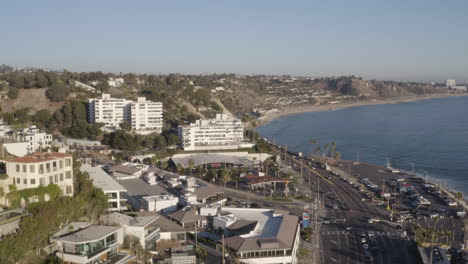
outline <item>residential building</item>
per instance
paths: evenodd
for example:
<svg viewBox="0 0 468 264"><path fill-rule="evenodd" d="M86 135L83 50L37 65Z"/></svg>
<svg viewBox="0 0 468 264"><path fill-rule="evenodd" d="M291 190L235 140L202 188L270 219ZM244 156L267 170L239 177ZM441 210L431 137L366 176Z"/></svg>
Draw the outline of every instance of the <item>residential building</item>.
<svg viewBox="0 0 468 264"><path fill-rule="evenodd" d="M221 214L213 218L213 227L222 230L225 234L224 244L228 254L238 259L240 263L251 263L255 264L272 263L289 263L293 264L297 263L296 253L299 246L300 235L299 220L297 216L290 215L287 211L272 209L235 208L221 207Z"/></svg>
<svg viewBox="0 0 468 264"><path fill-rule="evenodd" d="M54 184L58 185L61 189L63 195L72 196L74 191L73 182L73 160L71 154L52 152L36 152L25 156L6 160L6 173L19 190Z"/></svg>
<svg viewBox="0 0 468 264"><path fill-rule="evenodd" d="M121 123L125 122L126 120L127 109L128 105L131 101L125 99L113 98L110 97L110 94L102 94L100 98L94 98L88 100L89 104L89 119L88 117L90 123L102 123L107 128L119 129Z"/></svg>
<svg viewBox="0 0 468 264"><path fill-rule="evenodd" d="M25 152L30 153L38 151L42 148L46 148L51 147L52 141L52 135L40 130L36 126L32 126L22 130L18 130L10 131L6 133L6 137L16 141L23 142L27 142L28 145Z"/></svg>
<svg viewBox="0 0 468 264"><path fill-rule="evenodd" d="M92 86L86 84L76 80L73 80L73 85L75 86L83 89L90 92L96 92L96 88Z"/></svg>
<svg viewBox="0 0 468 264"><path fill-rule="evenodd" d="M163 122L163 104L160 102L156 102L148 101L143 97L138 97L136 102L131 102L129 106L129 121L133 130L140 134L147 134L155 132L159 134L162 130Z"/></svg>
<svg viewBox="0 0 468 264"><path fill-rule="evenodd" d="M112 174L113 177L118 180L137 179L141 177L143 172L148 168L148 166L143 164L131 164L126 163L122 164L119 164L108 168L109 173Z"/></svg>
<svg viewBox="0 0 468 264"><path fill-rule="evenodd" d="M193 208L184 208L173 213L168 216L169 218L170 219L183 227L191 230L195 228L195 226L200 227L205 227L207 224L207 217L205 216L199 215L197 210Z"/></svg>
<svg viewBox="0 0 468 264"><path fill-rule="evenodd" d="M456 86L456 80L446 80L446 87L451 88L449 87Z"/></svg>
<svg viewBox="0 0 468 264"><path fill-rule="evenodd" d="M101 221L109 225L119 225L123 227L124 235L132 235L138 238L143 248L153 248L155 244L159 239L159 235L158 233L160 229L158 223L155 221L162 216L158 215L152 215L132 217L130 216L115 212L114 213L108 214L101 217Z"/></svg>
<svg viewBox="0 0 468 264"><path fill-rule="evenodd" d="M114 98L110 98L110 94L102 94L100 98L89 99L89 123L103 123L107 129L120 129L120 124L125 122L129 123L134 131L140 134L159 133L162 131L163 119L163 106L161 102L153 102L148 100L144 97L138 97L136 102L130 100Z"/></svg>
<svg viewBox="0 0 468 264"><path fill-rule="evenodd" d="M162 194L164 195L152 196L146 196L142 198L142 207L145 211L154 212L172 212L176 210L177 210L177 206L179 202L179 198L173 195L166 195Z"/></svg>
<svg viewBox="0 0 468 264"><path fill-rule="evenodd" d="M217 114L215 118L211 119L198 120L194 123L178 127L178 133L181 140L181 145L184 150L200 150L223 149L235 149L247 147L252 147L253 145L245 141L244 136L244 124L240 119L232 118L224 114Z"/></svg>
<svg viewBox="0 0 468 264"><path fill-rule="evenodd" d="M110 211L123 211L128 209L124 204L126 200L123 195L127 190L109 175L100 167L93 167L87 164L83 164L80 171L87 172L90 178L93 182L93 185L101 189L108 197L109 208L107 209Z"/></svg>
<svg viewBox="0 0 468 264"><path fill-rule="evenodd" d="M108 80L108 85L111 87L121 87L124 83L125 82L124 78L119 77L117 78L110 77Z"/></svg>
<svg viewBox="0 0 468 264"><path fill-rule="evenodd" d="M124 237L124 228L120 226L93 225L86 222L72 222L51 237L51 241L55 246L58 251L56 255L66 263L90 264L105 263L123 264L135 259L134 257L120 251Z"/></svg>

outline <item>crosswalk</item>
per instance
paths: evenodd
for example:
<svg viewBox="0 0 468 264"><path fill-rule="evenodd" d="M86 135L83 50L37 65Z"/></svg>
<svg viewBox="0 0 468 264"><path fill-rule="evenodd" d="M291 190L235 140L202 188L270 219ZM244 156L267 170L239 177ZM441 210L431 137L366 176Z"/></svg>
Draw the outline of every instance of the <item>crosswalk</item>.
<svg viewBox="0 0 468 264"><path fill-rule="evenodd" d="M322 231L321 234L324 235L345 235L358 234L362 233L362 231ZM385 236L390 236L397 235L399 234L394 232L376 231L370 231L373 232L375 236L376 235ZM367 235L370 232L366 232Z"/></svg>

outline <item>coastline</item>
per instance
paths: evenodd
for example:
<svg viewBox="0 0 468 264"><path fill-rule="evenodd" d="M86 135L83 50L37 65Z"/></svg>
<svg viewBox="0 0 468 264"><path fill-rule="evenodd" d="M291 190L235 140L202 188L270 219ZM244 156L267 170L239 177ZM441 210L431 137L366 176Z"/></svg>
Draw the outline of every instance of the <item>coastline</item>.
<svg viewBox="0 0 468 264"><path fill-rule="evenodd" d="M310 112L320 112L325 111L338 110L353 107L372 105L380 105L389 104L404 103L438 98L455 97L468 96L468 94L460 94L442 93L437 94L429 94L429 95L398 97L379 100L373 99L375 100L353 102L349 103L330 104L318 105L314 105L294 107L288 108L278 109L278 113L267 114L260 117L256 119L257 123L257 126L260 126L275 120L276 119L287 116L292 115Z"/></svg>

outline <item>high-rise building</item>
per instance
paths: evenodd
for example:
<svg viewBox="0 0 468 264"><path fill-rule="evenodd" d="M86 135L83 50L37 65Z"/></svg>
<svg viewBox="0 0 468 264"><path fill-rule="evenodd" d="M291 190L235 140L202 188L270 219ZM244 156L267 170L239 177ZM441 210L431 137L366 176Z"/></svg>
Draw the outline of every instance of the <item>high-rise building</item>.
<svg viewBox="0 0 468 264"><path fill-rule="evenodd" d="M446 80L446 87L451 88L449 87L456 86L456 80Z"/></svg>
<svg viewBox="0 0 468 264"><path fill-rule="evenodd" d="M6 161L6 173L13 184L20 190L39 187L40 186L46 186L50 184L55 184L59 186L63 195L73 196L73 160L71 154L52 152L36 152L25 156L12 159Z"/></svg>
<svg viewBox="0 0 468 264"><path fill-rule="evenodd" d="M118 128L121 123L125 122L126 118L126 108L130 101L125 99L111 98L109 94L102 94L101 98L89 99L89 119L88 117L90 123L103 123L106 128Z"/></svg>
<svg viewBox="0 0 468 264"><path fill-rule="evenodd" d="M120 124L125 122L129 123L134 131L141 134L146 134L155 132L160 133L162 129L163 121L163 107L162 103L149 101L144 98L146 97L139 97L136 102L124 99L111 98L109 94L102 94L101 98L89 99L89 123L103 123L105 128L116 129L120 128Z"/></svg>
<svg viewBox="0 0 468 264"><path fill-rule="evenodd" d="M178 133L181 140L181 145L184 150L199 150L222 149L237 149L246 146L246 144L251 145L244 141L244 124L240 119L232 118L224 114L217 114L214 119L210 119L198 120L194 123L187 125L178 127Z"/></svg>
<svg viewBox="0 0 468 264"><path fill-rule="evenodd" d="M155 132L159 133L162 131L163 121L163 105L161 102L157 102L147 101L145 97L138 97L136 102L131 102L129 108L129 122L131 123L132 129L140 133L150 133Z"/></svg>

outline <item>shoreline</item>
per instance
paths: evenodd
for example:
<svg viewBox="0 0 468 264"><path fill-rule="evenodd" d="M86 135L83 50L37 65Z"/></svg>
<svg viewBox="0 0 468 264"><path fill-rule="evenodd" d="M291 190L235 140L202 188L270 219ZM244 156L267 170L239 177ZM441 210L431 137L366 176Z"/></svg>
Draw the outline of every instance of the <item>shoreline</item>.
<svg viewBox="0 0 468 264"><path fill-rule="evenodd" d="M429 95L398 97L379 100L375 99L374 100L362 101L347 103L331 104L317 105L301 106L289 108L278 109L278 113L267 114L256 119L257 123L257 127L261 126L280 118L288 116L293 115L311 112L318 112L338 110L353 107L365 106L372 105L379 105L390 104L405 103L439 98L456 97L468 96L468 94L460 94L440 93L438 94L429 94Z"/></svg>

